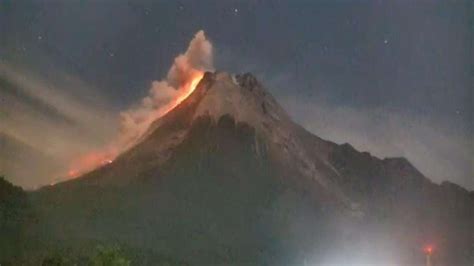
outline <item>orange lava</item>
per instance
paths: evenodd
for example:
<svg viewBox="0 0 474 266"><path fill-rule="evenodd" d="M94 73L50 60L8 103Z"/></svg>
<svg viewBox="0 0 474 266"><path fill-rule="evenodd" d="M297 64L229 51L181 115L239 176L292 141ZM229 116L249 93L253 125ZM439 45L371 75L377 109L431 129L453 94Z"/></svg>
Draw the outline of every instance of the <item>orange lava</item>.
<svg viewBox="0 0 474 266"><path fill-rule="evenodd" d="M67 174L67 178L74 178L86 173L96 168L109 164L113 162L113 157L111 154L103 152L99 152L91 152L81 157L74 161L73 166L69 170Z"/></svg>
<svg viewBox="0 0 474 266"><path fill-rule="evenodd" d="M73 162L67 173L67 178L70 179L75 178L102 166L112 163L115 158L119 152L113 149L106 149L103 151L94 151L87 154L79 158ZM188 97L196 88L199 82L204 76L204 72L196 71L192 76L191 80L183 85L178 91L178 96L174 100L164 107L161 113L160 117L164 115L173 109Z"/></svg>
<svg viewBox="0 0 474 266"><path fill-rule="evenodd" d="M170 111L172 110L189 96L196 88L198 84L204 76L204 72L198 71L196 71L196 72L193 76L190 81L185 83L179 90L178 92L178 96L170 103L166 106L162 113L162 115L164 115Z"/></svg>

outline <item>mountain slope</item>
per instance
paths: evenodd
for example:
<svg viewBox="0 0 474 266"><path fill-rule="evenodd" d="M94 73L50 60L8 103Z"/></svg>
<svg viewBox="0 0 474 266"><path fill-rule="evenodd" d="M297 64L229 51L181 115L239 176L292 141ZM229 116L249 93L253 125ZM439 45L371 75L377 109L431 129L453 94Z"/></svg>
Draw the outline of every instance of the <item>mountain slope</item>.
<svg viewBox="0 0 474 266"><path fill-rule="evenodd" d="M194 92L177 107L151 125L149 130L136 145L121 155L112 163L76 179L43 189L32 194L40 220L36 230L31 230L32 237L45 240L43 244L47 249L68 246L79 253L87 252L84 247L96 242L120 243L143 252L138 264L156 264L142 259L165 255L193 264L257 264L286 265L294 263L331 263L336 249L338 259L352 261L356 255L369 252L374 264L391 260L397 263L415 265L423 262L423 255L419 250L425 243L434 242L439 246L438 263L464 265L474 257L470 246L474 241L473 201L468 192L452 184L434 185L403 158L381 159L357 151L347 144L340 145L320 139L293 122L275 100L251 74L233 76L226 73L206 73Z"/></svg>

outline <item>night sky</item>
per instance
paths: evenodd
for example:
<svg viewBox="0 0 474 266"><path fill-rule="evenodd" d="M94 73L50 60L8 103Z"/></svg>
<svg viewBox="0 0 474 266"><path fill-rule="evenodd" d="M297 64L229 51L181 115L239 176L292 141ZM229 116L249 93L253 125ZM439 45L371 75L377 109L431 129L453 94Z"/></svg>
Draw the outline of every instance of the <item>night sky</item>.
<svg viewBox="0 0 474 266"><path fill-rule="evenodd" d="M61 93L84 94L92 89L99 96L101 106L115 113L137 102L146 94L151 82L165 76L175 56L184 51L195 33L202 28L213 44L216 69L237 73L251 72L258 77L295 120L320 137L340 143L348 142L358 149L368 151L377 156L405 156L423 173L437 183L446 179L474 190L473 85L472 25L474 10L468 1L403 1L397 4L386 1L116 1L29 1L0 1L0 65L15 66L55 85ZM2 79L10 79L4 72Z"/></svg>

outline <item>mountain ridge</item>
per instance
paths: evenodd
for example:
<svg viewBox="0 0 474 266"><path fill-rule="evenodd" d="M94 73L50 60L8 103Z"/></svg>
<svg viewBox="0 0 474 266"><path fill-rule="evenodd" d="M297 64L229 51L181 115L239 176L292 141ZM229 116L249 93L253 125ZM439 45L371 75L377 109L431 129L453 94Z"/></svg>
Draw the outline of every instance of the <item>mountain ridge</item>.
<svg viewBox="0 0 474 266"><path fill-rule="evenodd" d="M348 143L339 144L326 140L320 138L294 122L284 110L268 92L264 89L259 81L250 73L240 74L234 75L219 71L217 72L206 72L202 80L198 85L195 91L175 109L180 111L182 117L177 119L188 126L197 118L201 116L210 116L215 123L224 115L229 115L233 117L237 123L246 123L261 130L266 127L269 127L269 122L262 119L255 119L248 114L236 113L236 107L226 110L224 105L216 107L220 101L227 97L228 101L228 95L218 95L207 102L201 104L201 99L207 97L208 92L217 80L228 82L241 87L244 91L248 91L260 101L253 106L251 112L258 113L259 111L264 115L269 115L271 119L280 122L280 117L283 117L283 123L297 128L299 134L306 134L316 138L320 143L316 144L318 151L324 151L318 156L327 158L329 152L328 150L338 146L351 153L353 152L372 157L388 164L396 164L405 165L410 171L418 176L422 176L432 182L414 167L409 160L404 157L388 157L380 158L372 156L368 151L359 151ZM164 121L171 121L176 122L176 116L172 109L170 112L152 123L146 133L135 143L138 144L143 141L159 128ZM173 140L178 140L184 137L184 132L180 131ZM212 91L222 92L225 88L221 88ZM107 164L99 168L108 168ZM452 183L447 180L442 183ZM275 110L268 110L269 106ZM460 187L465 191L469 192L467 189ZM194 114L189 114L188 112L194 112ZM232 88L227 90L232 92Z"/></svg>

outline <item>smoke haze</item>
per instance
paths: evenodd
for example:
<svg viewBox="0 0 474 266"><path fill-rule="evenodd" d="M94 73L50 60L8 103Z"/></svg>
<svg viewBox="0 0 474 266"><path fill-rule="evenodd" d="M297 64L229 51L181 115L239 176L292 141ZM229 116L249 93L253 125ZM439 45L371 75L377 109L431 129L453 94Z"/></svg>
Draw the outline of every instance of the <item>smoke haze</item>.
<svg viewBox="0 0 474 266"><path fill-rule="evenodd" d="M1 157L0 173L13 180L15 184L30 188L59 179L71 160L84 153L102 146L109 140L111 135L117 130L116 115L110 105L99 95L75 82L67 82L68 86L75 88L74 92L80 92L80 96L58 87L53 83L45 81L22 68L4 63L0 63L0 109Z"/></svg>

